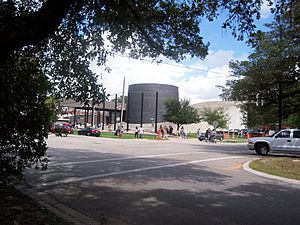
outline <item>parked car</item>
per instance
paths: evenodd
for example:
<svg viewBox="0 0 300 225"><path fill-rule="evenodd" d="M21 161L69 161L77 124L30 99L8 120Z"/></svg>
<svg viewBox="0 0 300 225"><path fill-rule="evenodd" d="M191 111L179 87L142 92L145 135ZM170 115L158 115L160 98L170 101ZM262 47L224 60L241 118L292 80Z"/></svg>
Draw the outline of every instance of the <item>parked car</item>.
<svg viewBox="0 0 300 225"><path fill-rule="evenodd" d="M77 124L73 127L76 129L81 129L85 128L85 126L81 124Z"/></svg>
<svg viewBox="0 0 300 225"><path fill-rule="evenodd" d="M78 135L82 135L93 136L99 137L101 134L101 132L95 128L91 127L88 127L86 128L81 129L78 131Z"/></svg>
<svg viewBox="0 0 300 225"><path fill-rule="evenodd" d="M269 137L257 137L249 138L248 141L248 146L249 150L255 150L257 154L262 155L266 155L271 151L294 152L300 152L300 129L285 129L275 133Z"/></svg>
<svg viewBox="0 0 300 225"><path fill-rule="evenodd" d="M222 141L223 139L223 132L221 131L216 131L215 136L214 140L215 138L215 140ZM198 140L200 141L205 140L205 133L200 133L200 135L198 135Z"/></svg>
<svg viewBox="0 0 300 225"><path fill-rule="evenodd" d="M60 124L57 124L53 125L50 129L51 132L53 133L68 134L73 134L73 128L71 126Z"/></svg>
<svg viewBox="0 0 300 225"><path fill-rule="evenodd" d="M200 133L200 135L198 135L198 140L200 141L205 140L205 133Z"/></svg>
<svg viewBox="0 0 300 225"><path fill-rule="evenodd" d="M73 134L73 128L70 126L63 125L62 129L63 131L64 132L69 134Z"/></svg>

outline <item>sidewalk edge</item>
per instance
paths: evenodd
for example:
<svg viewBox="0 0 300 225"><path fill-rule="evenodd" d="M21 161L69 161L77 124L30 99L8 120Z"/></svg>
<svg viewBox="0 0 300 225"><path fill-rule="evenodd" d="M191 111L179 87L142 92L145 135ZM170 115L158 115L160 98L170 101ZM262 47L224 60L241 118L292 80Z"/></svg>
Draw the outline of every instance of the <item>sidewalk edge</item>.
<svg viewBox="0 0 300 225"><path fill-rule="evenodd" d="M261 158L257 158L250 160L243 164L243 169L246 171L262 177L270 179L277 180L288 183L297 184L295 185L300 185L300 181L292 179L281 177L273 175L272 175L255 170L251 169L249 166L250 163L255 160L259 159Z"/></svg>
<svg viewBox="0 0 300 225"><path fill-rule="evenodd" d="M50 211L61 217L67 221L68 221L75 224L73 225L99 225L99 222L98 222L87 216L79 212L74 210L50 197L47 193L40 191L37 189L33 187L29 188L24 185L20 185L22 186L16 186L17 189L23 193L27 195L33 199L41 205L45 207Z"/></svg>

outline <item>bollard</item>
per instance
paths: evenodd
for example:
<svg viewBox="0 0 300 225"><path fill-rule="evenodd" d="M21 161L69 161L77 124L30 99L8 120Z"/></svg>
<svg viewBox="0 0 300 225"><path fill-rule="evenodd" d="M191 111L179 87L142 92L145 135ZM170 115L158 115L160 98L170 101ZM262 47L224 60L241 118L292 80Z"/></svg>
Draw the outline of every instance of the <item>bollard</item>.
<svg viewBox="0 0 300 225"><path fill-rule="evenodd" d="M223 138L224 140L228 139L228 133L226 132L223 133Z"/></svg>

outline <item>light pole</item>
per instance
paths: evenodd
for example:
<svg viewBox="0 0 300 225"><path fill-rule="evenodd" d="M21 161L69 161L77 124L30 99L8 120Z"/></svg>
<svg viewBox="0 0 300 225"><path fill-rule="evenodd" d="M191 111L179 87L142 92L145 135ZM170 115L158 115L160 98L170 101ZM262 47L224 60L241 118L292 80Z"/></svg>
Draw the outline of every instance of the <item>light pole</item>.
<svg viewBox="0 0 300 225"><path fill-rule="evenodd" d="M229 107L227 110L227 118L228 132L227 140L229 143L230 129L230 120L229 111Z"/></svg>
<svg viewBox="0 0 300 225"><path fill-rule="evenodd" d="M124 75L123 84L122 99L121 112L120 125L122 128L123 119L123 115L124 101L124 97L125 83L125 77Z"/></svg>

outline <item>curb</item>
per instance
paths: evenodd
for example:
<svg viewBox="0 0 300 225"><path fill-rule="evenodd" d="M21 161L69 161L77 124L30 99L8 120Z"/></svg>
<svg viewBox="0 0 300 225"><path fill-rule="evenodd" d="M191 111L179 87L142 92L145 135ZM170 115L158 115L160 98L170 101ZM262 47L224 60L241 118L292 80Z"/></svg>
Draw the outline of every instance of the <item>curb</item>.
<svg viewBox="0 0 300 225"><path fill-rule="evenodd" d="M249 167L249 164L253 161L262 158L257 158L250 160L243 164L243 166L242 166L245 171L249 172L262 177L274 180L276 180L284 182L293 184L300 185L300 181L292 179L281 177L273 175L272 175L258 171L254 170Z"/></svg>
<svg viewBox="0 0 300 225"><path fill-rule="evenodd" d="M74 224L75 225L99 225L100 223L85 215L79 212L74 210L59 202L50 197L47 193L39 191L39 190L33 187L29 187L26 185L22 185L18 186L14 186L24 194L25 194L34 200L39 204L42 206L47 208L48 210L64 219L64 220Z"/></svg>

